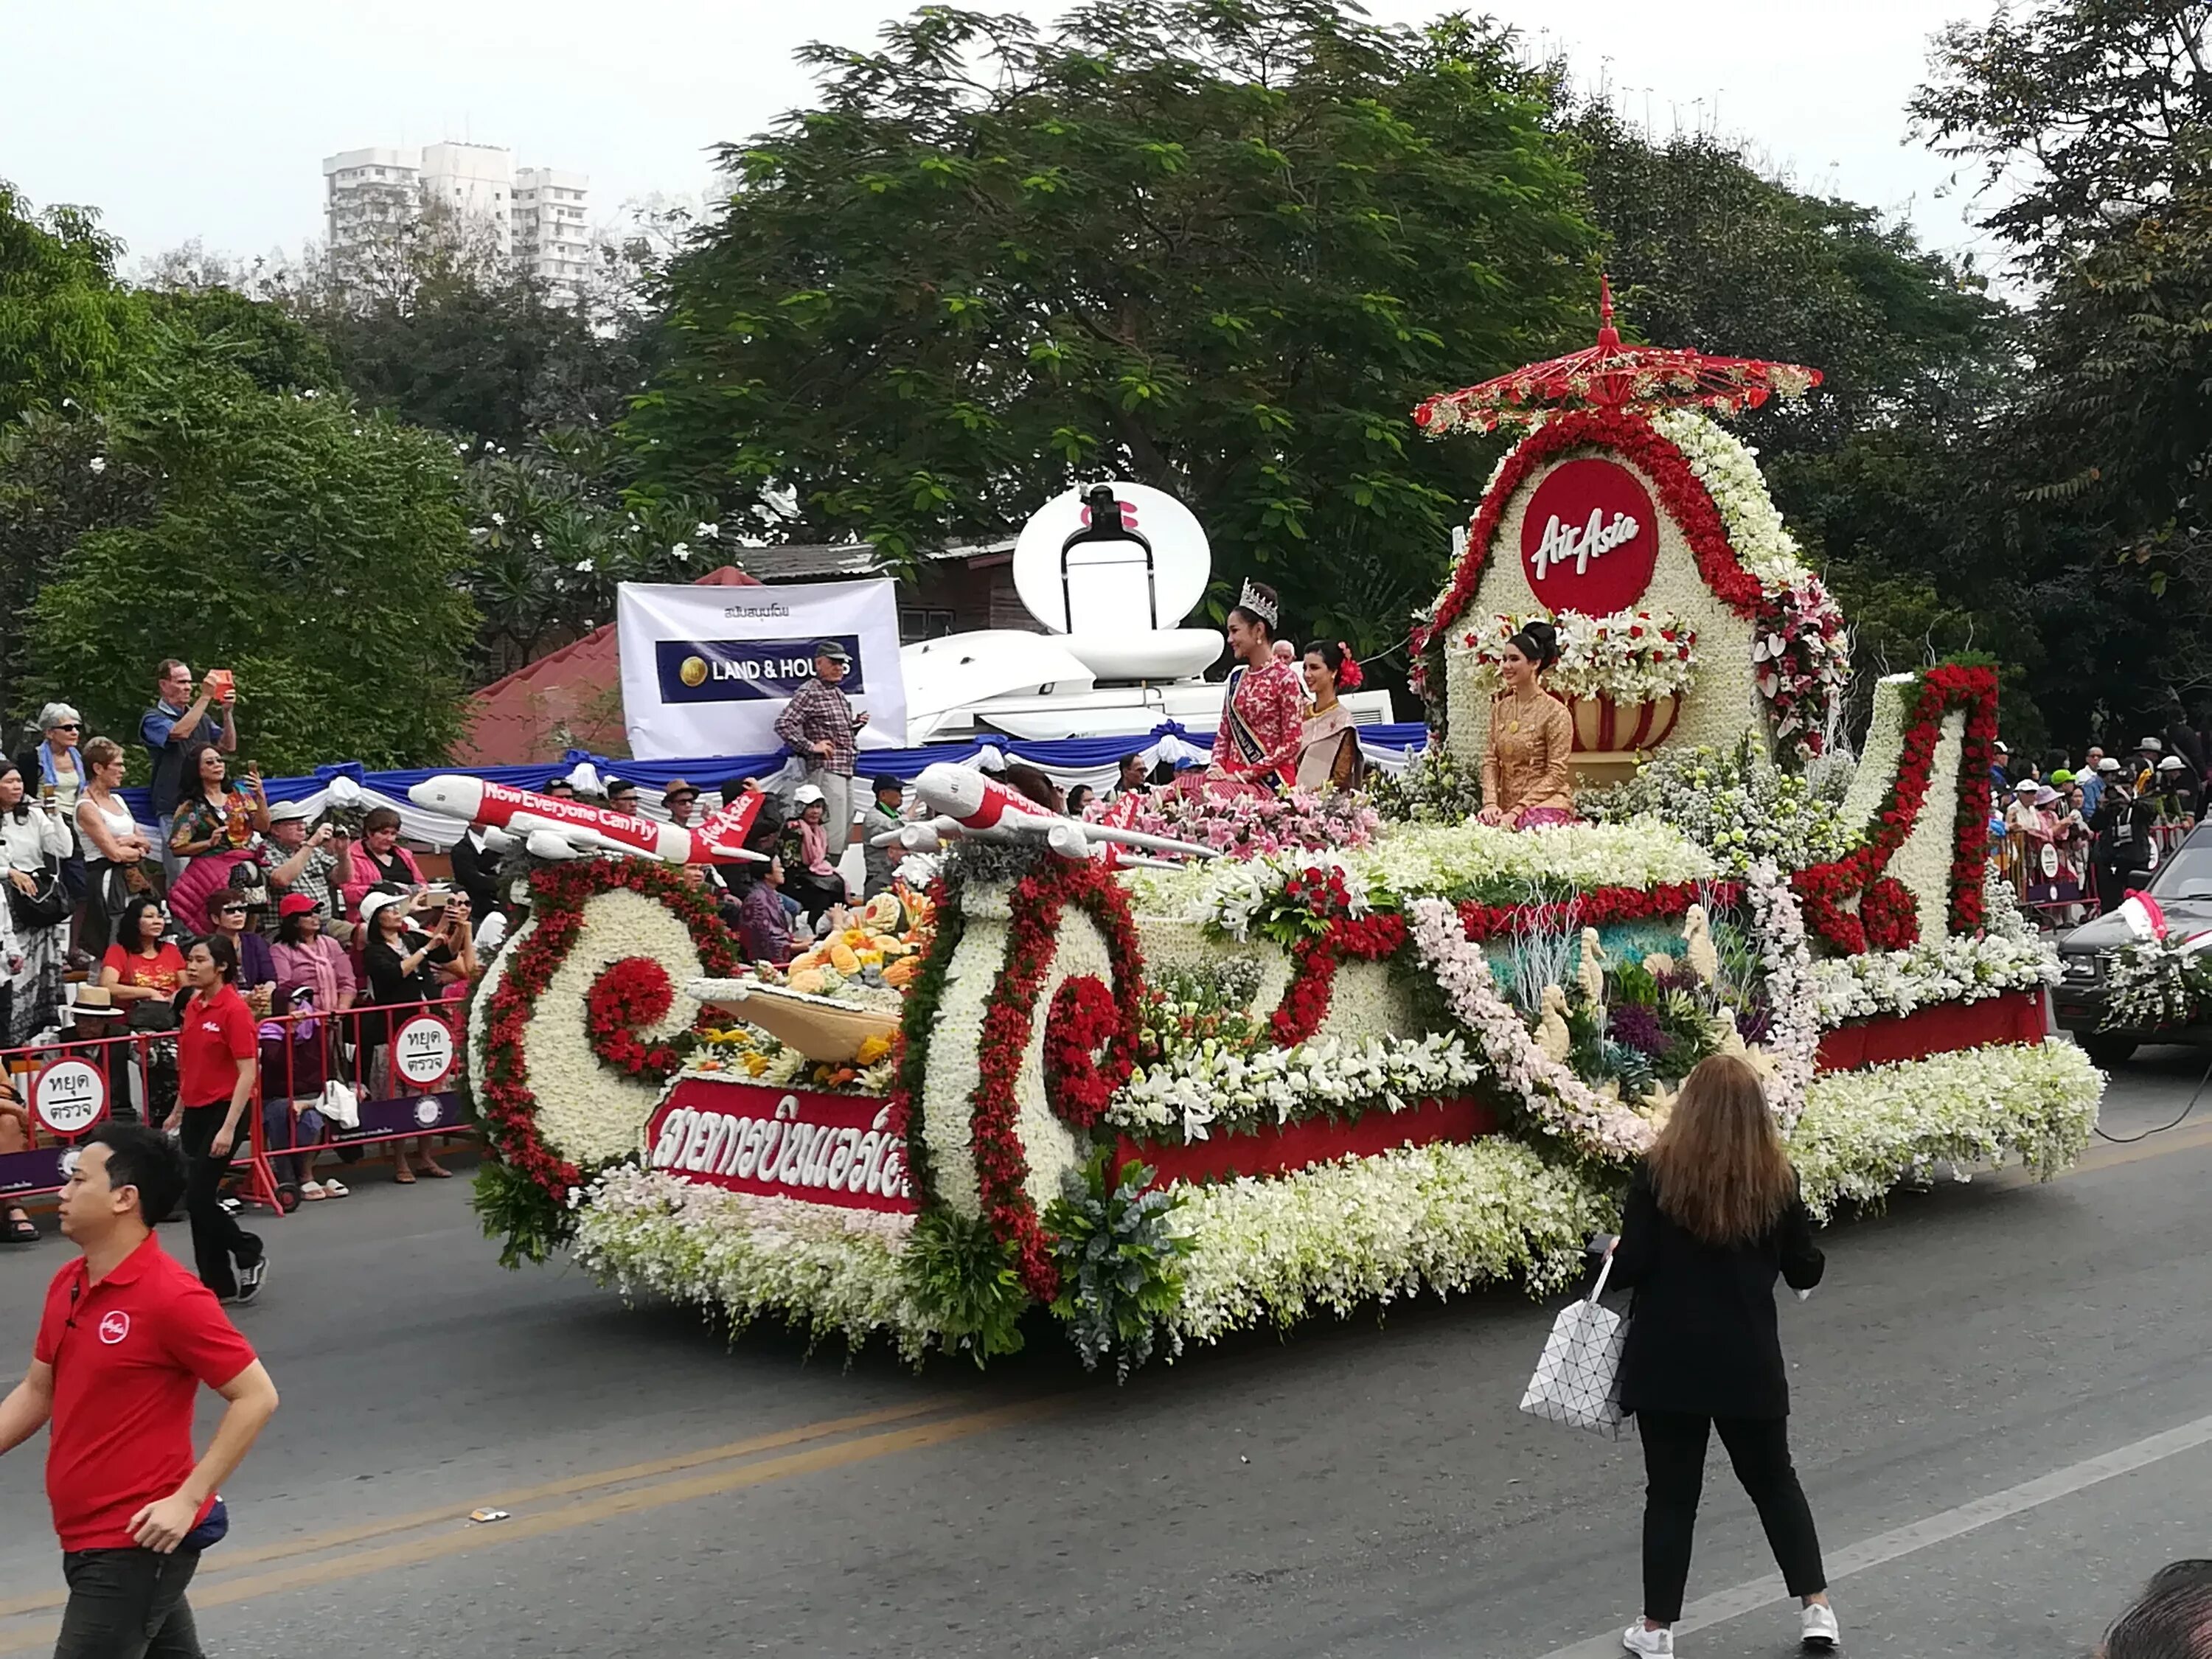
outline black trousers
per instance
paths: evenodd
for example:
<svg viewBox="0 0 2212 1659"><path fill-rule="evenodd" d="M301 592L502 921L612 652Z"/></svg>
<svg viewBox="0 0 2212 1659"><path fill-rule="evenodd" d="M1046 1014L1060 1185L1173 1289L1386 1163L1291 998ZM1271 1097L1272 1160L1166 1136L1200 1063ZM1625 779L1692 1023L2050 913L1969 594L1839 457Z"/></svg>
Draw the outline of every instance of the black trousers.
<svg viewBox="0 0 2212 1659"><path fill-rule="evenodd" d="M1814 1524L1789 1453L1786 1419L1723 1419L1638 1411L1636 1417L1646 1458L1647 1494L1643 1531L1644 1616L1666 1625L1680 1619L1705 1468L1710 1427L1717 1426L1738 1480L1753 1502L1790 1594L1800 1598L1826 1589Z"/></svg>
<svg viewBox="0 0 2212 1659"><path fill-rule="evenodd" d="M198 1553L181 1550L165 1555L137 1547L69 1553L64 1556L64 1570L70 1593L54 1659L204 1659L185 1593L200 1560Z"/></svg>
<svg viewBox="0 0 2212 1659"><path fill-rule="evenodd" d="M247 1266L260 1261L264 1248L258 1237L246 1231L219 1203L219 1189L233 1157L240 1152L251 1131L242 1115L231 1152L220 1159L211 1155L210 1148L227 1114L228 1102L184 1109L181 1116L180 1143L188 1162L188 1177L185 1199L198 1273L204 1284L221 1298L235 1295L238 1289L233 1265Z"/></svg>

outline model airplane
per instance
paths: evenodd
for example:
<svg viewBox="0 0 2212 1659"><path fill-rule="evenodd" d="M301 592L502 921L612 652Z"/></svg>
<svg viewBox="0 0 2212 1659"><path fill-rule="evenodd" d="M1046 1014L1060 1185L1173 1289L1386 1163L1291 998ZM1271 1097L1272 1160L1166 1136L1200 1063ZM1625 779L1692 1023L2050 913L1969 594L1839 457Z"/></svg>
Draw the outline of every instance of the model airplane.
<svg viewBox="0 0 2212 1659"><path fill-rule="evenodd" d="M1075 860L1103 855L1109 864L1158 864L1121 850L1129 848L1187 857L1213 858L1215 849L1143 833L1116 823L1079 821L1058 814L972 768L938 763L923 769L915 784L921 805L934 816L873 837L875 846L897 846L911 853L936 853L949 841L965 840L993 842L1040 840L1061 856Z"/></svg>
<svg viewBox="0 0 2212 1659"><path fill-rule="evenodd" d="M439 775L410 787L408 795L414 805L465 821L484 833L486 847L496 853L520 842L535 857L554 861L604 854L652 858L676 865L769 861L744 845L765 798L750 793L689 828L633 816L580 801L562 799L461 775Z"/></svg>

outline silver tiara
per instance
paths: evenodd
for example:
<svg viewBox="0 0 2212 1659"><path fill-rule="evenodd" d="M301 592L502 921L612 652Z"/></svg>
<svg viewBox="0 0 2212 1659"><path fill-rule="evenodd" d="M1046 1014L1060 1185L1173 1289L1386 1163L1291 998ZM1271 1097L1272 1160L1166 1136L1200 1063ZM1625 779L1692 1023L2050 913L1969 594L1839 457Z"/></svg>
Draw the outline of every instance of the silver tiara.
<svg viewBox="0 0 2212 1659"><path fill-rule="evenodd" d="M1279 625L1279 608L1276 601L1264 593L1248 578L1243 585L1237 608L1247 610L1262 619L1272 630Z"/></svg>

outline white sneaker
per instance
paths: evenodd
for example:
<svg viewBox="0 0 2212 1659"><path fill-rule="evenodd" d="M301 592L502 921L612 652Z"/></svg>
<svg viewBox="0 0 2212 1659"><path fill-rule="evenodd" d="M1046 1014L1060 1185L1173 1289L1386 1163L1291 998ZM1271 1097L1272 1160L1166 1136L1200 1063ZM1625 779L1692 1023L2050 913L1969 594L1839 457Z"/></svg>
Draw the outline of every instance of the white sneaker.
<svg viewBox="0 0 2212 1659"><path fill-rule="evenodd" d="M1832 1653L1838 1647L1840 1638L1838 1621L1831 1607L1821 1603L1805 1606L1802 1610L1801 1643L1803 1649L1814 1652Z"/></svg>
<svg viewBox="0 0 2212 1659"><path fill-rule="evenodd" d="M1671 1629L1649 1630L1640 1618L1626 1628L1622 1638L1623 1650L1633 1654L1650 1656L1673 1656L1675 1652Z"/></svg>

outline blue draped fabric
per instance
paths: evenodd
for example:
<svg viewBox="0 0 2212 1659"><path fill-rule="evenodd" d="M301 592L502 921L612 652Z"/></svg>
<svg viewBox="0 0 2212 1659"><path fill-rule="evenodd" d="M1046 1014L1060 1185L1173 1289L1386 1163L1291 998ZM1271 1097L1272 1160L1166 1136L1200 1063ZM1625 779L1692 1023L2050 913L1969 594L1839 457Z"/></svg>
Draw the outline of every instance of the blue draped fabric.
<svg viewBox="0 0 2212 1659"><path fill-rule="evenodd" d="M356 761L319 766L311 776L264 780L271 803L320 796L335 777L344 776L365 789L404 800L409 787L439 775L456 774L492 780L516 787L538 790L581 762L590 762L601 776L619 775L653 794L678 776L709 793L726 781L751 775L766 781L782 769L791 753L781 748L764 753L655 761L612 759L578 750L569 750L559 763L478 768L454 766L372 772ZM931 763L971 762L983 748L997 748L1006 759L1025 761L1053 772L1077 772L1112 767L1122 756L1147 750L1165 738L1175 738L1201 750L1211 747L1213 733L1186 732L1179 724L1167 721L1146 735L1033 741L988 734L976 740L907 749L861 750L857 770L864 777L889 775L909 781ZM1363 746L1408 752L1426 744L1427 727L1420 722L1358 727ZM121 793L140 823L153 822L147 790L131 787Z"/></svg>

